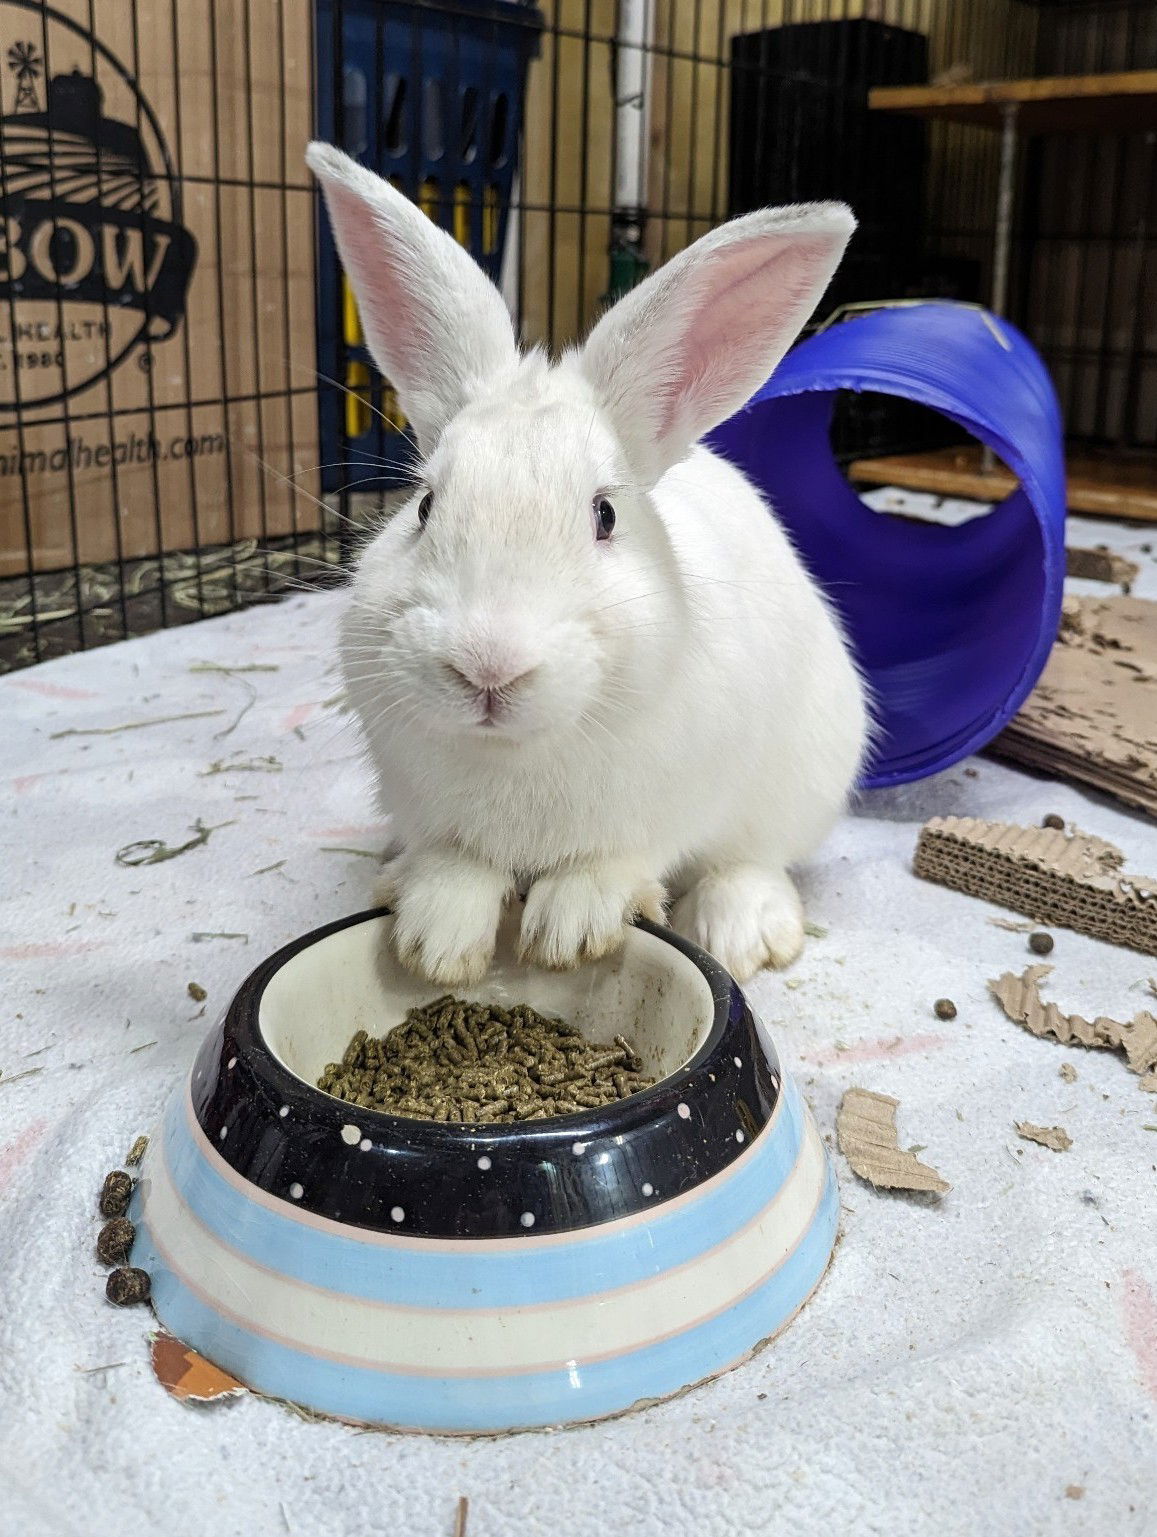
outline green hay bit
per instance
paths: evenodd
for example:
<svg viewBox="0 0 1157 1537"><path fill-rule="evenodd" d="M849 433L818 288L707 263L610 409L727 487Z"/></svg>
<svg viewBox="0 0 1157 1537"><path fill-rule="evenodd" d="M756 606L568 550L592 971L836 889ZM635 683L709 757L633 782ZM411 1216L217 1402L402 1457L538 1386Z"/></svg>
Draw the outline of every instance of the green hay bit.
<svg viewBox="0 0 1157 1537"><path fill-rule="evenodd" d="M234 823L228 822L207 828L198 818L193 825L194 837L181 845L170 847L162 840L156 839L140 840L125 846L116 852L115 859L118 864L132 868L160 863L177 857L205 844L213 832Z"/></svg>

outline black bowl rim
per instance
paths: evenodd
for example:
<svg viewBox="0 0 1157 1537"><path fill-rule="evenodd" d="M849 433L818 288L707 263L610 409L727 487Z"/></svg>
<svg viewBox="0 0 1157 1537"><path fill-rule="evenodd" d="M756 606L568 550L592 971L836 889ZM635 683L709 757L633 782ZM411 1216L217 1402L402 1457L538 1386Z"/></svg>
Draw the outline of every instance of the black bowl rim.
<svg viewBox="0 0 1157 1537"><path fill-rule="evenodd" d="M509 1123L444 1123L364 1108L321 1091L288 1069L267 1045L259 1026L260 1003L271 978L301 951L349 927L390 916L388 907L375 907L326 924L292 941L261 962L244 980L198 1055L190 1085L193 1113L207 1143L242 1180L313 1215L380 1232L404 1231L411 1236L443 1238L525 1237L529 1215L536 1236L588 1227L655 1208L714 1177L744 1154L771 1119L782 1096L782 1075L776 1050L762 1033L741 989L715 958L666 928L639 920L637 927L683 954L708 982L714 1011L710 1027L698 1051L673 1073L624 1100L563 1116Z"/></svg>
<svg viewBox="0 0 1157 1537"><path fill-rule="evenodd" d="M633 1106L638 1115L626 1115L619 1130L653 1119L656 1109L681 1099L680 1090L690 1084L720 1048L726 1036L737 984L715 958L672 930L640 918L632 926L671 945L693 963L709 983L713 1013L710 1029L698 1051L675 1071L626 1099L563 1116L505 1123L481 1122L439 1122L362 1107L334 1096L299 1077L280 1060L267 1043L259 1025L263 995L274 975L304 950L345 929L393 914L386 905L333 921L291 941L254 968L236 991L225 1017L270 1082L286 1091L285 1103L303 1094L320 1105L340 1106L347 1115L356 1115L358 1124L378 1129L382 1140L419 1142L426 1146L457 1147L464 1141L497 1146L521 1141L544 1128L572 1141L606 1134L606 1121Z"/></svg>

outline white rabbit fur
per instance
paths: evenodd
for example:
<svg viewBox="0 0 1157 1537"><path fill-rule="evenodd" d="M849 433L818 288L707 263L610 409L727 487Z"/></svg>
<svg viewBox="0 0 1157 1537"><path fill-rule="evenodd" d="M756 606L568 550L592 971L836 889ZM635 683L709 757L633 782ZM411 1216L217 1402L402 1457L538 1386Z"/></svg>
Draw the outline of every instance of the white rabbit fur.
<svg viewBox="0 0 1157 1537"><path fill-rule="evenodd" d="M423 458L418 488L362 553L342 642L347 693L365 734L382 801L402 847L385 874L401 958L439 983L467 983L486 972L505 904L522 891L521 949L533 962L562 968L616 948L632 915L661 918L669 898L673 925L714 953L737 978L793 960L803 941L801 902L786 868L811 853L840 813L859 766L868 728L864 692L835 618L764 501L741 473L695 441L744 402L778 362L828 283L855 222L840 204L764 211L722 226L662 268L601 319L585 346L552 365L538 351L520 358L502 298L466 254L401 195L334 149L312 145L308 161L320 179L370 347L416 429ZM596 539L598 498L609 498L617 518L611 538Z"/></svg>

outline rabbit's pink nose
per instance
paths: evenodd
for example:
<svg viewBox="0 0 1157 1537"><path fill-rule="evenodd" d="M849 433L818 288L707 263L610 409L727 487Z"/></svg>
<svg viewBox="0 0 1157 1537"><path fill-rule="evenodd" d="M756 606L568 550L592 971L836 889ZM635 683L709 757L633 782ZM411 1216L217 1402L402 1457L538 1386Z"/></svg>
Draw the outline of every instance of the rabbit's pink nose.
<svg viewBox="0 0 1157 1537"><path fill-rule="evenodd" d="M447 674L457 685L464 686L473 693L486 694L508 693L527 679L536 670L535 666L526 667L522 662L508 662L504 664L471 660L458 662L443 662Z"/></svg>

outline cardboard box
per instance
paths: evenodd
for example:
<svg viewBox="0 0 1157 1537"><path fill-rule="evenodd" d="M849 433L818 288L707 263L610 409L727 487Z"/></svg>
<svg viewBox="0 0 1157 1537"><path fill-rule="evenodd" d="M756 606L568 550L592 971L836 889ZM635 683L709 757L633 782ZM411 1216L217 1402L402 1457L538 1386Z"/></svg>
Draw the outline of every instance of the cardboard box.
<svg viewBox="0 0 1157 1537"><path fill-rule="evenodd" d="M192 548L317 526L316 509L276 477L294 475L306 493L316 493L317 436L313 191L301 158L312 125L312 9L304 0L53 0L0 0L0 575Z"/></svg>

